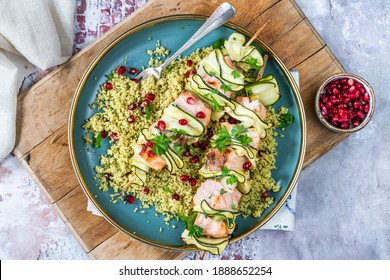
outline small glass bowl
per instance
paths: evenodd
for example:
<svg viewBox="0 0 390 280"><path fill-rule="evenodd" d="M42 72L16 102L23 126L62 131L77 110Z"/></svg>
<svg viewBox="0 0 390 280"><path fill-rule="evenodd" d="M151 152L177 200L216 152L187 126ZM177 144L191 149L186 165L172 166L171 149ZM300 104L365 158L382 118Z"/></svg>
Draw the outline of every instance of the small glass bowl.
<svg viewBox="0 0 390 280"><path fill-rule="evenodd" d="M318 118L325 127L335 132L342 133L350 133L355 132L361 129L366 126L371 119L373 115L375 107L375 96L374 92L372 88L367 81L360 77L356 75L347 73L340 73L331 76L322 84L316 94L315 99L315 110ZM369 96L369 105L368 112L364 112L365 117L361 120L360 124L356 126L351 124L348 121L349 127L347 128L342 128L337 126L332 123L331 117L325 118L323 114L322 115L323 109L320 104L320 100L321 94L327 93L325 89L327 85L335 81L339 80L344 79L351 79L358 82L362 85ZM359 101L359 99L352 99L348 102L350 102ZM342 89L337 89L340 91L340 95L342 95ZM363 104L363 107L365 102L360 100Z"/></svg>

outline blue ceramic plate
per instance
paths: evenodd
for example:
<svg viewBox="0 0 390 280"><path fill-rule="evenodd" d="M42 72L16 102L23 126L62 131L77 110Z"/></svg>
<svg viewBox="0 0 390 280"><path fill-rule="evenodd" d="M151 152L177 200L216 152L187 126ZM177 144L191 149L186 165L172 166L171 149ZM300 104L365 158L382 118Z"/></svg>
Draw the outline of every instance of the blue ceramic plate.
<svg viewBox="0 0 390 280"><path fill-rule="evenodd" d="M107 82L105 75L117 66L123 64L123 57L127 55L127 64L139 69L143 66L147 66L149 59L146 50L155 48L157 39L173 53L188 40L205 21L205 16L172 16L154 20L140 25L120 36L105 49L98 56L87 69L78 86L71 107L69 126L69 138L71 159L80 184L88 197L109 222L124 232L137 239L147 243L167 249L186 250L191 250L195 248L184 245L180 237L184 229L181 222L171 222L178 227L167 229L162 216L156 217L153 208L145 209L146 213L142 214L133 212L134 208L139 207L139 202L132 205L120 203L116 204L110 203L110 192L104 193L99 190L98 183L94 178L95 174L94 167L99 164L98 156L106 152L108 146L97 149L91 154L84 145L82 124L96 111L87 106L94 101L100 84ZM274 52L262 42L255 40L253 44L257 46L262 53L268 53L270 57L267 64L264 75L271 73L276 77L282 97L275 106L286 106L294 117L294 123L287 128L283 133L286 137L277 139L278 143L277 149L278 155L276 161L277 169L273 173L273 177L282 188L278 193L273 194L274 202L263 214L259 219L249 218L243 220L240 216L237 221L238 228L234 233L231 242L239 240L261 226L272 217L283 204L292 190L298 178L303 162L306 139L306 130L304 112L300 95L291 75ZM208 35L182 55L187 55L199 48L211 45L220 38L227 39L230 34L236 31L246 35L249 39L252 34L233 24L226 24ZM160 233L160 226L164 231Z"/></svg>

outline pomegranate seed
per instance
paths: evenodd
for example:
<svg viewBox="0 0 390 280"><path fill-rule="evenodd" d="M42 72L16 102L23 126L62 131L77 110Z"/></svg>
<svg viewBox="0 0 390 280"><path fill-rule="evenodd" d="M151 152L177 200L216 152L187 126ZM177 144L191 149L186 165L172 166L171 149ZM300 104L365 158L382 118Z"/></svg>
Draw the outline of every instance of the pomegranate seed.
<svg viewBox="0 0 390 280"><path fill-rule="evenodd" d="M367 93L366 92L366 91L364 87L359 87L361 88L358 88L361 94Z"/></svg>
<svg viewBox="0 0 390 280"><path fill-rule="evenodd" d="M149 194L150 190L148 188L144 188L143 191L144 194Z"/></svg>
<svg viewBox="0 0 390 280"><path fill-rule="evenodd" d="M138 72L138 69L136 68L131 68L127 71L131 74L134 75Z"/></svg>
<svg viewBox="0 0 390 280"><path fill-rule="evenodd" d="M154 156L154 154L152 150L149 150L147 153L148 157L153 158Z"/></svg>
<svg viewBox="0 0 390 280"><path fill-rule="evenodd" d="M368 102L370 101L370 97L368 93L364 93L363 96L363 101Z"/></svg>
<svg viewBox="0 0 390 280"><path fill-rule="evenodd" d="M354 119L356 120L352 120L354 121L352 122L355 127L356 127L360 125L360 121L358 119Z"/></svg>
<svg viewBox="0 0 390 280"><path fill-rule="evenodd" d="M139 82L139 80L134 78L130 80L138 84Z"/></svg>
<svg viewBox="0 0 390 280"><path fill-rule="evenodd" d="M191 178L187 175L181 175L180 178L181 181L187 181Z"/></svg>
<svg viewBox="0 0 390 280"><path fill-rule="evenodd" d="M367 113L369 112L370 108L369 104L365 104L364 107L364 112Z"/></svg>
<svg viewBox="0 0 390 280"><path fill-rule="evenodd" d="M159 120L161 121L158 121L157 126L160 131L161 131L165 130L166 126L166 124L163 120Z"/></svg>
<svg viewBox="0 0 390 280"><path fill-rule="evenodd" d="M206 141L204 141L200 143L200 147L203 151L204 150L207 148L208 142Z"/></svg>
<svg viewBox="0 0 390 280"><path fill-rule="evenodd" d="M203 112L201 111L197 113L196 116L196 117L200 119L204 119L206 116L207 115Z"/></svg>
<svg viewBox="0 0 390 280"><path fill-rule="evenodd" d="M199 161L199 157L197 156L193 156L190 161L192 163L198 163Z"/></svg>
<svg viewBox="0 0 390 280"><path fill-rule="evenodd" d="M119 140L118 134L115 132L114 133L113 132L111 136L114 141L118 142Z"/></svg>
<svg viewBox="0 0 390 280"><path fill-rule="evenodd" d="M347 84L347 78L342 78L341 81L342 84Z"/></svg>
<svg viewBox="0 0 390 280"><path fill-rule="evenodd" d="M353 86L354 84L354 80L350 78L347 80L347 83L349 86Z"/></svg>
<svg viewBox="0 0 390 280"><path fill-rule="evenodd" d="M196 186L196 179L194 178L190 178L189 180L189 184L190 183L192 187Z"/></svg>
<svg viewBox="0 0 390 280"><path fill-rule="evenodd" d="M154 100L155 98L155 94L151 93L147 93L149 94L146 94L146 98L149 100Z"/></svg>
<svg viewBox="0 0 390 280"><path fill-rule="evenodd" d="M333 88L333 91L332 89L333 94L337 95L340 94L339 90L337 88Z"/></svg>
<svg viewBox="0 0 390 280"><path fill-rule="evenodd" d="M207 132L207 136L210 138L212 138L214 135L213 130L212 132L211 130Z"/></svg>
<svg viewBox="0 0 390 280"><path fill-rule="evenodd" d="M108 136L108 132L106 131L102 131L101 135L103 139L107 137Z"/></svg>
<svg viewBox="0 0 390 280"><path fill-rule="evenodd" d="M354 86L350 86L352 87L349 87L348 91L351 93L354 93L356 91L356 87Z"/></svg>
<svg viewBox="0 0 390 280"><path fill-rule="evenodd" d="M190 70L185 74L185 78L188 78L194 74L198 73L195 71L197 70Z"/></svg>
<svg viewBox="0 0 390 280"><path fill-rule="evenodd" d="M142 109L143 108L150 104L151 102L151 100L149 99L145 99L139 103L139 105Z"/></svg>
<svg viewBox="0 0 390 280"><path fill-rule="evenodd" d="M181 125L187 125L188 121L185 119L181 119L177 122Z"/></svg>
<svg viewBox="0 0 390 280"><path fill-rule="evenodd" d="M135 116L134 115L130 115L128 118L128 122L130 123L134 123L135 119Z"/></svg>
<svg viewBox="0 0 390 280"><path fill-rule="evenodd" d="M235 124L236 123L236 119L232 117L229 117L228 122L231 124Z"/></svg>
<svg viewBox="0 0 390 280"><path fill-rule="evenodd" d="M266 198L270 196L269 195L268 192L264 192L262 195L262 198Z"/></svg>
<svg viewBox="0 0 390 280"><path fill-rule="evenodd" d="M221 123L225 122L226 120L224 118L220 118L219 121Z"/></svg>
<svg viewBox="0 0 390 280"><path fill-rule="evenodd" d="M172 199L179 201L180 200L180 196L176 193L172 195Z"/></svg>
<svg viewBox="0 0 390 280"><path fill-rule="evenodd" d="M346 129L350 128L349 127L349 126L348 122L344 122L341 124L341 128Z"/></svg>
<svg viewBox="0 0 390 280"><path fill-rule="evenodd" d="M243 165L243 169L246 171L249 170L252 165L251 162L247 161L249 162L245 162Z"/></svg>
<svg viewBox="0 0 390 280"><path fill-rule="evenodd" d="M109 173L104 173L104 176L107 181L110 181L111 180L111 176L113 176Z"/></svg>
<svg viewBox="0 0 390 280"><path fill-rule="evenodd" d="M192 60L188 60L186 64L188 67L191 67L193 63Z"/></svg>
<svg viewBox="0 0 390 280"><path fill-rule="evenodd" d="M131 195L127 195L126 197L126 201L131 204L134 204L135 202L135 198Z"/></svg>
<svg viewBox="0 0 390 280"><path fill-rule="evenodd" d="M147 141L146 144L148 147L152 148L153 146L153 142L151 141Z"/></svg>
<svg viewBox="0 0 390 280"><path fill-rule="evenodd" d="M366 116L365 115L362 111L359 111L356 113L357 117L360 117L358 118L362 119Z"/></svg>
<svg viewBox="0 0 390 280"><path fill-rule="evenodd" d="M191 105L195 104L195 100L196 101L193 97L188 97L187 99L187 103Z"/></svg>
<svg viewBox="0 0 390 280"><path fill-rule="evenodd" d="M129 107L127 107L129 111L130 110L135 110L137 107L138 106L134 103L131 104L127 106Z"/></svg>
<svg viewBox="0 0 390 280"><path fill-rule="evenodd" d="M183 153L185 157L186 156L187 157L191 156L190 150L189 152L188 150Z"/></svg>
<svg viewBox="0 0 390 280"><path fill-rule="evenodd" d="M107 90L112 90L113 89L113 85L110 83L106 83L106 86L105 86Z"/></svg>
<svg viewBox="0 0 390 280"><path fill-rule="evenodd" d="M200 147L199 146L199 141L192 143L192 146L196 148Z"/></svg>
<svg viewBox="0 0 390 280"><path fill-rule="evenodd" d="M126 71L126 67L124 66L120 66L117 71L118 74L121 75L125 73Z"/></svg>

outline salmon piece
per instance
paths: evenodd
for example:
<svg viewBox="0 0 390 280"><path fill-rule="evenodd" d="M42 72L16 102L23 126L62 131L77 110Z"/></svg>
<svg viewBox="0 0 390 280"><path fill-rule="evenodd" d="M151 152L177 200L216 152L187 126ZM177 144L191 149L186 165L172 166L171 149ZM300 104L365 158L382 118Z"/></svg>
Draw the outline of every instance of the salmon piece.
<svg viewBox="0 0 390 280"><path fill-rule="evenodd" d="M239 156L231 149L226 149L222 152L215 148L212 148L206 156L205 168L210 171L217 171L221 170L225 166L230 170L240 171L244 171L243 164L249 161L246 156Z"/></svg>
<svg viewBox="0 0 390 280"><path fill-rule="evenodd" d="M255 131L253 128L247 128L247 132L246 135L252 139L252 142L248 144L257 150L260 146L260 143L261 139L260 134L256 132ZM230 133L232 129L235 125L231 124L227 122L223 122L225 123L222 123L222 127L225 127L229 132Z"/></svg>
<svg viewBox="0 0 390 280"><path fill-rule="evenodd" d="M155 155L152 157L149 156L148 152L153 150L145 144L142 144L142 148L139 154L147 163L147 164L149 167L154 169L159 172L166 166L166 162L159 156Z"/></svg>
<svg viewBox="0 0 390 280"><path fill-rule="evenodd" d="M200 99L194 94L188 91L183 91L177 98L174 102L176 105L189 114L195 117L204 124L205 128L209 125L212 111L209 105L204 102ZM203 118L199 118L196 116L199 112L203 112L206 116ZM188 102L188 98L193 98L194 101L190 100L192 101Z"/></svg>
<svg viewBox="0 0 390 280"><path fill-rule="evenodd" d="M237 207L242 195L239 191L235 189L231 189L226 185L221 182L211 179L209 179L202 183L195 194L193 198L193 204L198 205L204 200L213 208L219 210L233 211L237 211Z"/></svg>
<svg viewBox="0 0 390 280"><path fill-rule="evenodd" d="M266 116L266 109L264 105L258 100L254 100L252 101L248 98L250 97L244 97L240 96L235 100L239 103L244 106L253 111L263 120L265 120Z"/></svg>
<svg viewBox="0 0 390 280"><path fill-rule="evenodd" d="M202 228L203 230L203 235L209 237L218 238L227 237L228 235L228 230L226 224L222 221L216 221L209 217L207 217L202 213L198 213L198 214L194 222L194 224Z"/></svg>
<svg viewBox="0 0 390 280"><path fill-rule="evenodd" d="M231 68L240 72L242 71L242 70L236 67L236 66L230 57L231 56L224 56L225 63Z"/></svg>

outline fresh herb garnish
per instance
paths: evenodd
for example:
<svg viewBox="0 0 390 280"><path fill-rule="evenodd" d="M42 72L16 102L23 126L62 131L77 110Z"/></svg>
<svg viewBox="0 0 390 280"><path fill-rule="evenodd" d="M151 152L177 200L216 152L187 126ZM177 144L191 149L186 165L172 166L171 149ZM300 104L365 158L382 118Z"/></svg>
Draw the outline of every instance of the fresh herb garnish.
<svg viewBox="0 0 390 280"><path fill-rule="evenodd" d="M231 139L229 132L226 128L221 128L219 131L218 129L217 138L215 141L216 148L220 151L224 151L226 146L226 145L230 143Z"/></svg>
<svg viewBox="0 0 390 280"><path fill-rule="evenodd" d="M237 208L235 204L233 203L232 202L231 207L233 210L237 210Z"/></svg>
<svg viewBox="0 0 390 280"><path fill-rule="evenodd" d="M222 83L221 88L224 92L225 94L227 91L231 91L232 90L232 86L230 85L223 84Z"/></svg>
<svg viewBox="0 0 390 280"><path fill-rule="evenodd" d="M204 95L207 98L211 98L212 104L211 103L212 110L217 111L217 112L221 111L221 107L218 102L212 95L213 94L218 94L218 91L214 89L210 90L210 92L212 92Z"/></svg>
<svg viewBox="0 0 390 280"><path fill-rule="evenodd" d="M279 128L283 128L286 127L292 123L294 118L293 117L290 113L284 113L286 114L281 114L278 119L279 123Z"/></svg>
<svg viewBox="0 0 390 280"><path fill-rule="evenodd" d="M184 216L180 214L178 216L179 218L183 223L186 229L189 231L188 236L202 237L203 235L203 229L200 227L194 224L195 219L196 219L197 214L196 212L189 216Z"/></svg>
<svg viewBox="0 0 390 280"><path fill-rule="evenodd" d="M108 74L104 76L109 80L111 80L113 78L113 74Z"/></svg>
<svg viewBox="0 0 390 280"><path fill-rule="evenodd" d="M176 154L180 154L183 148L183 146L181 146L176 142L174 142L173 145L173 149Z"/></svg>
<svg viewBox="0 0 390 280"><path fill-rule="evenodd" d="M167 186L166 185L163 189L164 192L172 193L172 190Z"/></svg>
<svg viewBox="0 0 390 280"><path fill-rule="evenodd" d="M174 129L169 130L175 133L176 134L182 135L186 135L187 133L188 132L182 129L172 128Z"/></svg>
<svg viewBox="0 0 390 280"><path fill-rule="evenodd" d="M233 70L231 73L231 75L235 78L239 78L241 75L237 70Z"/></svg>
<svg viewBox="0 0 390 280"><path fill-rule="evenodd" d="M224 45L224 41L226 41L222 38L218 39L215 43L214 41L213 48L216 49L221 49Z"/></svg>
<svg viewBox="0 0 390 280"><path fill-rule="evenodd" d="M94 143L94 147L96 148L100 148L102 144L102 132L99 132L99 133L95 139Z"/></svg>
<svg viewBox="0 0 390 280"><path fill-rule="evenodd" d="M257 65L257 59L255 58L248 58L246 61L247 64L249 64L249 66L257 71L260 70L260 66Z"/></svg>
<svg viewBox="0 0 390 280"><path fill-rule="evenodd" d="M232 128L231 133L225 128L221 128L218 132L217 134L217 138L215 142L216 148L221 151L224 151L226 146L230 144L233 138L234 139L238 141L239 141L241 145L245 146L252 142L252 139L246 135L246 134L248 130L242 125L237 125Z"/></svg>
<svg viewBox="0 0 390 280"><path fill-rule="evenodd" d="M150 120L151 113L153 112L155 107L153 103L149 103L151 104L146 105L144 109L144 114L145 112L146 116L145 118L148 120Z"/></svg>
<svg viewBox="0 0 390 280"><path fill-rule="evenodd" d="M230 175L230 176L226 181L227 184L232 185L237 182L238 182L238 178L233 174Z"/></svg>
<svg viewBox="0 0 390 280"><path fill-rule="evenodd" d="M223 188L221 188L219 192L221 196L222 195L224 194L227 193L225 189Z"/></svg>
<svg viewBox="0 0 390 280"><path fill-rule="evenodd" d="M161 134L163 135L155 136L149 140L154 143L153 144L152 150L154 154L159 156L165 153L168 149L168 147L170 143L170 139L165 134Z"/></svg>
<svg viewBox="0 0 390 280"><path fill-rule="evenodd" d="M210 71L208 74L211 76L216 76L217 73L213 71Z"/></svg>
<svg viewBox="0 0 390 280"><path fill-rule="evenodd" d="M225 176L229 175L230 170L229 169L228 167L224 166L223 167L221 171L221 176Z"/></svg>

